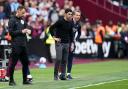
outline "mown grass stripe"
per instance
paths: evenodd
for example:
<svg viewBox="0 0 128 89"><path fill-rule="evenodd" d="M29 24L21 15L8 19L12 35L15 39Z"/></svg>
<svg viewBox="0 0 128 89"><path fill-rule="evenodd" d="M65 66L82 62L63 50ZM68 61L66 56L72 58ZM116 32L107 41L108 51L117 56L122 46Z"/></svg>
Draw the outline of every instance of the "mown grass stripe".
<svg viewBox="0 0 128 89"><path fill-rule="evenodd" d="M68 89L74 89L87 88L88 87L101 85L110 83L117 82L121 81L128 80L128 79L119 79L121 80L116 80L104 82L97 83L95 84L91 84L83 86L70 88Z"/></svg>

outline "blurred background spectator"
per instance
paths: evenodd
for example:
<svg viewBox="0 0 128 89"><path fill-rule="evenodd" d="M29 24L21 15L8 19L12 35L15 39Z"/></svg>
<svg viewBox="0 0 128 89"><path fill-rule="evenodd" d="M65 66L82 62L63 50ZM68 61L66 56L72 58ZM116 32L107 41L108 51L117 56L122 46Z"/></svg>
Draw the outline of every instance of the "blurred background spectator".
<svg viewBox="0 0 128 89"><path fill-rule="evenodd" d="M28 23L28 24L32 29L32 39L43 39L45 36L44 32L49 25L55 23L57 20L62 18L64 14L64 9L69 8L70 8L74 11L75 10L81 10L82 14L81 23L81 34L80 39L89 38L95 39L96 27L95 21L92 22L92 18L89 17L88 12L86 13L87 14L83 13L83 8L81 8L81 6L74 2L75 0L37 0L0 0L0 36L2 39L2 33L4 29L4 28L8 26L8 20L15 12L20 5L24 5L27 11L26 16L25 14L25 19ZM128 21L125 23L121 21L115 23L113 20L114 19L109 19L109 21L101 19L103 21L103 25L105 29L105 38L113 39L113 41L117 40L124 44L125 48L127 47L127 40L126 42L127 37L128 25ZM124 0L105 0L105 2L109 2L109 4L115 5L120 7L127 8L128 6L128 2L127 2ZM96 14L100 15L102 14L96 13L95 13L94 17ZM98 17L94 19L96 20L101 18L99 18ZM93 1L95 0L91 0L89 1ZM99 2L101 1L99 0L98 0ZM104 18L106 18L105 15ZM109 18L109 15L107 14L108 15ZM62 3L59 3L60 2ZM107 13L107 10L106 12Z"/></svg>

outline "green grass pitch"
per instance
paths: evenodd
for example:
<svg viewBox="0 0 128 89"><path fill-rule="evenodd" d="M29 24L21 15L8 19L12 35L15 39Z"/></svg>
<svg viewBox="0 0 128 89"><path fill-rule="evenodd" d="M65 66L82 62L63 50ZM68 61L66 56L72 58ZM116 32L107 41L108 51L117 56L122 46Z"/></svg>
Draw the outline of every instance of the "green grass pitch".
<svg viewBox="0 0 128 89"><path fill-rule="evenodd" d="M74 78L75 79L63 81L59 80L57 81L53 80L53 67L49 67L45 69L31 69L31 73L33 77L33 84L31 85L23 85L22 82L22 74L21 70L19 70L15 71L15 80L17 84L17 85L12 87L8 86L8 83L2 82L0 82L0 89L128 89L128 60L112 60L114 61L97 62L85 64L79 64L73 65L72 75Z"/></svg>

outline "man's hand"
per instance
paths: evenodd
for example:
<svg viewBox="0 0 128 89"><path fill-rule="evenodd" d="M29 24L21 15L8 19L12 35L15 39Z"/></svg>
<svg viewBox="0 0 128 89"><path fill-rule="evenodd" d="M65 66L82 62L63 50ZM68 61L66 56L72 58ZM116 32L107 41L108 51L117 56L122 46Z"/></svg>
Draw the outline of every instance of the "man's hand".
<svg viewBox="0 0 128 89"><path fill-rule="evenodd" d="M59 38L53 37L53 39L57 42L61 42L61 39Z"/></svg>
<svg viewBox="0 0 128 89"><path fill-rule="evenodd" d="M31 34L31 30L29 29L27 29L27 34L31 35L29 34Z"/></svg>
<svg viewBox="0 0 128 89"><path fill-rule="evenodd" d="M23 34L28 33L26 34L31 34L31 30L29 29L23 29L22 32Z"/></svg>
<svg viewBox="0 0 128 89"><path fill-rule="evenodd" d="M23 34L27 33L27 29L23 29L22 32Z"/></svg>
<svg viewBox="0 0 128 89"><path fill-rule="evenodd" d="M70 48L72 48L69 50L74 51L75 47L75 43L73 42L72 41L71 46Z"/></svg>

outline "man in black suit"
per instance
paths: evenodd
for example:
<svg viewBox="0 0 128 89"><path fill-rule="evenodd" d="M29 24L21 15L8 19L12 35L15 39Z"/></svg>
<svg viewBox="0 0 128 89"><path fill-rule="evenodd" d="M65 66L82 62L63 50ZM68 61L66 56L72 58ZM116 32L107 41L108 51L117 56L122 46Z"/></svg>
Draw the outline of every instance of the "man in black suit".
<svg viewBox="0 0 128 89"><path fill-rule="evenodd" d="M74 43L78 40L81 34L81 26L79 22L80 21L81 13L80 11L74 11L73 16L73 22L72 20L73 28L73 39ZM73 44L70 44L70 48L69 53L67 65L67 77L68 79L72 79L71 73L73 61L73 53L75 50L75 44L71 45Z"/></svg>
<svg viewBox="0 0 128 89"><path fill-rule="evenodd" d="M29 29L27 29L27 23L23 20L22 16L23 17L25 13L25 7L21 6L19 6L17 12L16 10L16 14L10 18L8 25L9 25L9 31L12 38L12 53L11 55L12 61L9 67L10 76L9 85L12 86L16 85L16 84L13 77L14 73L14 70L18 60L18 58L21 62L23 67L22 66L23 80L23 84L32 84L28 81L27 80L27 74L29 62L27 52L27 36L25 36L31 34L31 30Z"/></svg>
<svg viewBox="0 0 128 89"><path fill-rule="evenodd" d="M69 44L73 42L73 33L72 29L73 27L71 22L72 20L72 11L71 9L67 9L66 8L65 13L63 18L59 20L54 24L50 27L50 32L52 36L55 41L56 53L56 57L54 69L54 80L58 80L58 76L58 72L62 72L61 73L59 77L62 80L66 80L66 67L68 59L69 51Z"/></svg>

